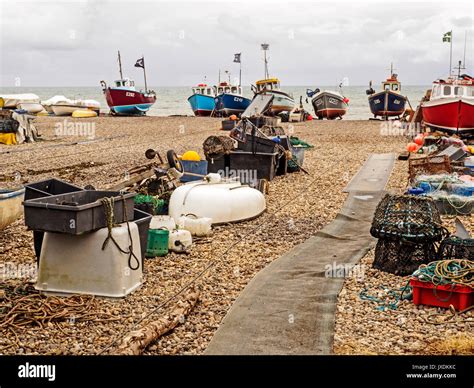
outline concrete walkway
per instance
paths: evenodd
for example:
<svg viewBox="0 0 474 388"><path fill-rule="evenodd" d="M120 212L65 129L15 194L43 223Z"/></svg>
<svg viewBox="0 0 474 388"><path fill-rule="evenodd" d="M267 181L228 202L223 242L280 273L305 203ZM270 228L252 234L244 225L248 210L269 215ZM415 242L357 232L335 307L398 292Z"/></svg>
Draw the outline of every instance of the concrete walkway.
<svg viewBox="0 0 474 388"><path fill-rule="evenodd" d="M341 211L333 221L313 237L294 248L259 272L247 286L229 311L206 350L206 354L330 354L332 349L336 302L344 281L344 265L356 264L367 252L374 241L369 232L373 213L384 192L380 190L380 180L390 175L393 165L379 164L385 170L383 175L378 168L373 170L375 191L351 191ZM370 183L370 172L364 171L358 175ZM364 187L370 189L370 184L364 183Z"/></svg>

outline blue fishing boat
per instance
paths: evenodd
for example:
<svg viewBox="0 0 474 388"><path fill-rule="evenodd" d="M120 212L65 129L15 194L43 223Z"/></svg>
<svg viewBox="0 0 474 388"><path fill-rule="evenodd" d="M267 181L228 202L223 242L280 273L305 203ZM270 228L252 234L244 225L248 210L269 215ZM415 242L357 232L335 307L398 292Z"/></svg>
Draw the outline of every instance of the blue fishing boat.
<svg viewBox="0 0 474 388"><path fill-rule="evenodd" d="M193 93L188 99L195 116L210 116L213 112L215 108L215 93L214 89L206 84L200 84L195 87L191 88Z"/></svg>
<svg viewBox="0 0 474 388"><path fill-rule="evenodd" d="M231 85L226 82L222 82L217 86L215 88L217 96L215 98L215 110L217 115L222 116L239 115L244 112L246 108L250 105L251 101L250 99L243 97L242 92L241 86Z"/></svg>
<svg viewBox="0 0 474 388"><path fill-rule="evenodd" d="M405 110L405 106L407 98L401 94L401 84L397 78L397 74L393 74L393 64L391 67L391 75L386 81L382 82L382 91L376 93L372 86L371 81L369 85L369 89L365 92L369 95L368 99L370 110L376 119L378 115L385 119L389 117L400 117Z"/></svg>

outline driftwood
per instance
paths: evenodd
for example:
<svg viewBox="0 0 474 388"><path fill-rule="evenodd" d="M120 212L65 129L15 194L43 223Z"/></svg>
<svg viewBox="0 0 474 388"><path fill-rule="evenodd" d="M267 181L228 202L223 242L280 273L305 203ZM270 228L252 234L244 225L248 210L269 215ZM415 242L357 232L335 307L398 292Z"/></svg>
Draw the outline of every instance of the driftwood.
<svg viewBox="0 0 474 388"><path fill-rule="evenodd" d="M183 324L185 316L193 309L197 302L199 297L199 291L195 288L190 288L187 292L177 303L175 308L168 314L138 330L130 332L122 341L118 347L117 355L140 355L146 348L150 344L155 341L168 332L172 330L182 322Z"/></svg>

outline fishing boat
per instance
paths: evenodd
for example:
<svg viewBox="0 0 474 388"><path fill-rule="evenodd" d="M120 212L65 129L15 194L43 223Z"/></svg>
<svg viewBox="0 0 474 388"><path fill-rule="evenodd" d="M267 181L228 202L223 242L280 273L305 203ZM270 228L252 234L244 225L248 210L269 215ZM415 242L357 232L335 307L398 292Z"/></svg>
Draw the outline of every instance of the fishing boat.
<svg viewBox="0 0 474 388"><path fill-rule="evenodd" d="M446 80L440 79L434 81L431 91L431 95L429 100L422 103L421 106L424 123L433 130L439 130L451 134L456 134L460 136L470 136L474 135L474 78L466 74L458 74L457 77L450 76Z"/></svg>
<svg viewBox="0 0 474 388"><path fill-rule="evenodd" d="M375 118L379 116L386 120L390 117L400 117L405 110L405 106L407 98L401 94L401 84L398 80L398 76L394 72L392 63L390 70L390 76L382 84L382 92L376 92L372 87L372 81L369 85L369 88L366 92L368 96L369 106L371 111Z"/></svg>
<svg viewBox="0 0 474 388"><path fill-rule="evenodd" d="M22 204L24 197L25 189L23 188L10 190L8 189L0 189L0 230L2 230L19 218L22 213L23 209Z"/></svg>
<svg viewBox="0 0 474 388"><path fill-rule="evenodd" d="M338 118L342 120L342 116L346 114L348 107L349 99L345 97L340 93L334 91L315 89L316 90L307 89L306 93L308 97L312 98L311 102L314 109L315 115L320 119L326 118L326 119L330 120Z"/></svg>
<svg viewBox="0 0 474 388"><path fill-rule="evenodd" d="M192 96L188 97L188 101L196 117L197 116L210 116L214 112L215 106L215 92L214 88L210 87L206 83L202 83L192 88Z"/></svg>
<svg viewBox="0 0 474 388"><path fill-rule="evenodd" d="M276 115L282 112L291 112L295 107L295 102L293 96L290 94L283 92L280 87L280 82L278 78L271 78L269 75L267 54L266 54L270 45L265 43L260 45L264 53L264 62L265 78L261 80L256 81L256 86L251 85L255 95L273 95L273 98L269 113Z"/></svg>
<svg viewBox="0 0 474 388"><path fill-rule="evenodd" d="M221 178L220 174L209 174L206 180L190 182L183 185L174 190L170 198L169 207L169 214L177 222L182 215L191 214L196 215L198 218L205 217L211 218L213 224L218 224L242 221L254 218L258 216L264 212L266 208L265 196L259 191L246 185L242 185L239 181Z"/></svg>
<svg viewBox="0 0 474 388"><path fill-rule="evenodd" d="M230 79L230 73L226 71L228 75L229 81L227 82L220 82L215 88L216 97L215 100L215 112L220 116L241 115L251 103L251 99L246 98L243 96L241 84L242 77L241 64L241 53L234 54L234 63L239 63L240 67L239 72L239 85L232 85Z"/></svg>
<svg viewBox="0 0 474 388"><path fill-rule="evenodd" d="M243 96L242 89L241 85L230 85L230 83L224 82L220 82L215 88L216 95L215 100L215 111L217 115L222 116L239 115L243 113L250 104L251 100Z"/></svg>
<svg viewBox="0 0 474 388"><path fill-rule="evenodd" d="M156 92L147 89L147 84L144 57L143 57L136 61L135 67L139 67L143 68L145 85L145 91L137 91L135 87L135 82L129 78L123 77L120 52L118 52L118 58L120 79L115 81L113 87L108 87L105 81L100 82L108 105L112 114L117 115L144 115L156 101Z"/></svg>

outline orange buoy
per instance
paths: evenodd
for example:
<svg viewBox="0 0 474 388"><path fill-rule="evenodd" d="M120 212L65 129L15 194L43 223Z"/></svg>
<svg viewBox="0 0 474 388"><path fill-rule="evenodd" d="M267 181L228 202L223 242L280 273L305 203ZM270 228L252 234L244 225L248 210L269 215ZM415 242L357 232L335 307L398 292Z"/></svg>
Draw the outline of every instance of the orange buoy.
<svg viewBox="0 0 474 388"><path fill-rule="evenodd" d="M414 138L414 142L419 146L422 146L424 142L424 137L422 135L418 135Z"/></svg>

